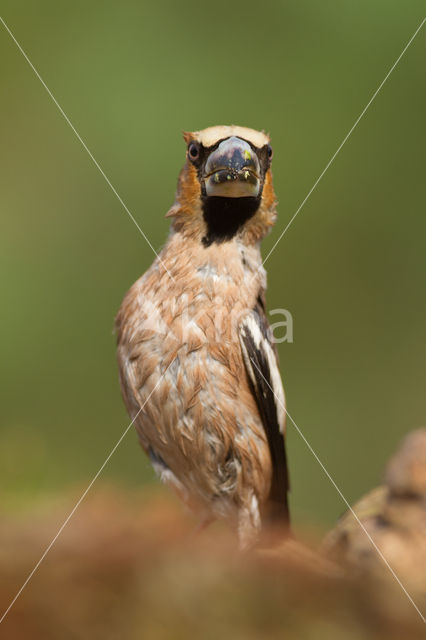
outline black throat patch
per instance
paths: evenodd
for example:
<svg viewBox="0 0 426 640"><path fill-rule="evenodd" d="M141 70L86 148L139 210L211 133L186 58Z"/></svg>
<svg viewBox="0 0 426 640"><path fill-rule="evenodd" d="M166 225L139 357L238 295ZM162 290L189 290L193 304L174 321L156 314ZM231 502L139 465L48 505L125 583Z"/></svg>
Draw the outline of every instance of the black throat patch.
<svg viewBox="0 0 426 640"><path fill-rule="evenodd" d="M203 214L207 227L207 232L202 240L205 247L209 246L213 243L221 243L232 239L238 231L244 224L248 220L255 214L260 204L260 197L242 197L238 198L215 196L203 196Z"/></svg>

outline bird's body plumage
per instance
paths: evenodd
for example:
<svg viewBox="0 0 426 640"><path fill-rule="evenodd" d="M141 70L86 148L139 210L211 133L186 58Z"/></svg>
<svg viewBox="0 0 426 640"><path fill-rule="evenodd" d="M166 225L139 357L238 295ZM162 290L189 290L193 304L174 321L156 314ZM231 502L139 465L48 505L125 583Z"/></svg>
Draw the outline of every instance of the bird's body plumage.
<svg viewBox="0 0 426 640"><path fill-rule="evenodd" d="M269 173L265 178L262 202L249 220L245 220L231 238L214 236L206 243L206 218L193 165L188 161L180 176L176 201L169 213L174 219L171 234L164 248L149 270L137 281L126 295L117 317L118 357L123 395L127 408L135 423L140 441L158 474L205 520L220 517L236 522L243 547L253 543L260 529L263 506L271 499L276 502L282 501L282 513L287 517L287 471L283 438L284 422L284 397L274 352L271 344L262 302L266 285L266 276L261 261L259 242L275 219L275 199ZM267 382L259 393L260 380L256 368L261 371Z"/></svg>

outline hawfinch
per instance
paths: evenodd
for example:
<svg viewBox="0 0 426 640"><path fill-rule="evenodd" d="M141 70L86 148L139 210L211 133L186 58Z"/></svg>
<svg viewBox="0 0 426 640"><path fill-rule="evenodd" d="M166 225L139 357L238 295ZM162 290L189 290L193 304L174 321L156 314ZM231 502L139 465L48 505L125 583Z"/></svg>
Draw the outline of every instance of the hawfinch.
<svg viewBox="0 0 426 640"><path fill-rule="evenodd" d="M178 180L175 202L167 214L171 219L170 234L166 244L148 271L136 281L125 297L117 316L118 358L122 392L127 409L135 424L140 442L155 470L199 516L201 524L219 518L227 519L237 530L241 548L248 548L258 540L262 525L273 522L288 530L289 518L287 495L289 486L284 437L285 416L284 395L272 336L265 314L266 273L262 265L259 244L275 222L276 202L270 169L272 153L268 135L240 126L215 126L196 132L185 132L186 160Z"/></svg>

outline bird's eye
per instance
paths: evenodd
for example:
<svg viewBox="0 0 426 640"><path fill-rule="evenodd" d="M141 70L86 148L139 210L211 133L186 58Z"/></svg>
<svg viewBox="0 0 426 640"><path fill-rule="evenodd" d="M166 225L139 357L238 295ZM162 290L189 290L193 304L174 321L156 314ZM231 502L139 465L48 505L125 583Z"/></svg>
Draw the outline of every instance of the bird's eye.
<svg viewBox="0 0 426 640"><path fill-rule="evenodd" d="M200 151L199 149L199 145L193 142L191 142L188 147L188 154L191 160L197 160L199 156Z"/></svg>
<svg viewBox="0 0 426 640"><path fill-rule="evenodd" d="M268 144L267 146L267 150L268 158L271 159L272 159L273 153L272 147Z"/></svg>

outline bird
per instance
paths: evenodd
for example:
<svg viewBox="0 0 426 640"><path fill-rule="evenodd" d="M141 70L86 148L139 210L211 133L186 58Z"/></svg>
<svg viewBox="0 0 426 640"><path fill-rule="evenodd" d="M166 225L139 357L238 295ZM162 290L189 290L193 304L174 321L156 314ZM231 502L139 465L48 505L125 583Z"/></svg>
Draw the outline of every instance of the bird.
<svg viewBox="0 0 426 640"><path fill-rule="evenodd" d="M265 303L266 273L262 263L260 243L275 223L277 205L271 170L272 150L269 134L245 127L221 125L183 134L186 147L185 163L179 175L174 203L165 216L171 219L169 238L150 268L133 285L125 296L116 318L117 354L122 395L140 442L160 479L171 487L198 518L201 527L219 519L227 521L236 535L241 549L253 548L267 527L289 534L289 479L285 439L285 398L273 336L267 320Z"/></svg>

